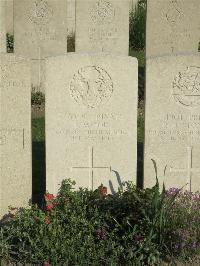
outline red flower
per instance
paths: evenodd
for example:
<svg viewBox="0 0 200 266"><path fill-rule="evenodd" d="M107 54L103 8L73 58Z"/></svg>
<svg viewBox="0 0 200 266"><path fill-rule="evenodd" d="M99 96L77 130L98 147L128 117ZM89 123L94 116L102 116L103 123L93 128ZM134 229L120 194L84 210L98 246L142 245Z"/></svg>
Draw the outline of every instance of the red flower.
<svg viewBox="0 0 200 266"><path fill-rule="evenodd" d="M17 208L13 207L11 207L9 213L12 217L16 216L16 214L18 210Z"/></svg>
<svg viewBox="0 0 200 266"><path fill-rule="evenodd" d="M53 209L54 205L53 203L49 203L46 205L46 209L49 211L51 211Z"/></svg>
<svg viewBox="0 0 200 266"><path fill-rule="evenodd" d="M107 187L106 187L102 185L98 187L98 189L100 193L100 194L105 195L107 194Z"/></svg>
<svg viewBox="0 0 200 266"><path fill-rule="evenodd" d="M56 197L52 194L46 193L44 196L45 200L48 201L54 199Z"/></svg>
<svg viewBox="0 0 200 266"><path fill-rule="evenodd" d="M50 221L48 217L46 216L44 220L44 222L46 225L50 224Z"/></svg>

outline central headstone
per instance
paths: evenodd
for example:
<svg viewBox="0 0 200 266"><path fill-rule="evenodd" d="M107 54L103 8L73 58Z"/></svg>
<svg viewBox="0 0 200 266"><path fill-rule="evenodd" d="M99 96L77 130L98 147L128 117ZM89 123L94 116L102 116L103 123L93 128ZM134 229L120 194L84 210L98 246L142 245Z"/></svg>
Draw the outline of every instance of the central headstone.
<svg viewBox="0 0 200 266"><path fill-rule="evenodd" d="M1 54L0 57L0 185L0 219L4 214L8 214L8 206L17 207L21 207L28 206L32 193L32 179L31 138L31 96L30 63L26 60L7 54Z"/></svg>
<svg viewBox="0 0 200 266"><path fill-rule="evenodd" d="M44 81L44 57L62 54L67 52L67 0L14 0L14 33L15 39L14 46L14 50L17 55L25 56L32 59L32 78L33 76L32 84L36 87L41 85Z"/></svg>
<svg viewBox="0 0 200 266"><path fill-rule="evenodd" d="M115 53L119 55L128 55L129 49L129 8L130 0L76 0L76 42L75 46L76 52L102 52Z"/></svg>
<svg viewBox="0 0 200 266"><path fill-rule="evenodd" d="M134 58L95 54L95 55L68 54L68 55L48 59L46 65L46 176L47 190L51 192L56 193L60 184L63 179L70 178L77 182L77 187L88 187L91 189L95 189L102 183L107 186L112 190L117 188L122 181L131 180L135 182L136 178L137 132L137 60ZM122 179L118 177L117 171Z"/></svg>

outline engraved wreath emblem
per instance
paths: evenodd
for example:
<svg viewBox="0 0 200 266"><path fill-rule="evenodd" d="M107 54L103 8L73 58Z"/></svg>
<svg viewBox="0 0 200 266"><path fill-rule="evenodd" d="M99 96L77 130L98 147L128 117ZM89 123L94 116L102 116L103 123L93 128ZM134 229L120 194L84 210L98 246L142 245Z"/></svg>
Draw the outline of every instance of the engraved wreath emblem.
<svg viewBox="0 0 200 266"><path fill-rule="evenodd" d="M53 14L53 11L48 2L49 1L43 0L35 0L33 4L34 5L34 9L32 10L30 15L29 18L34 24L39 25L43 24L44 25L48 23L51 18Z"/></svg>
<svg viewBox="0 0 200 266"><path fill-rule="evenodd" d="M170 3L169 8L166 14L166 18L168 22L172 25L176 24L177 23L181 20L181 18L183 15L182 11L177 1L172 0Z"/></svg>
<svg viewBox="0 0 200 266"><path fill-rule="evenodd" d="M113 5L108 1L104 0L101 0L97 1L92 9L91 8L90 15L92 20L96 23L110 23L112 22L115 15L115 11Z"/></svg>
<svg viewBox="0 0 200 266"><path fill-rule="evenodd" d="M73 99L78 103L80 103L84 105L89 108L94 108L107 101L111 96L113 92L113 83L111 78L109 74L103 68L96 66L87 66L87 67L80 68L76 74L74 74L73 78L70 84L70 93Z"/></svg>
<svg viewBox="0 0 200 266"><path fill-rule="evenodd" d="M186 71L178 73L173 82L173 94L175 101L179 103L184 106L193 107L200 105L200 67L192 66L188 67L187 67Z"/></svg>

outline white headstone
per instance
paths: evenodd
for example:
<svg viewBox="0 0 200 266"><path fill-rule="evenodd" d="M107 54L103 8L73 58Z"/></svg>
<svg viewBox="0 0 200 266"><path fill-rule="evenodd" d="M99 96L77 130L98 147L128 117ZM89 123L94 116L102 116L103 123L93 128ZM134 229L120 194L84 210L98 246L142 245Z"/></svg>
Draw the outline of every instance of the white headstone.
<svg viewBox="0 0 200 266"><path fill-rule="evenodd" d="M13 20L13 0L6 0L6 27L7 33L11 34L12 36L13 34L14 29Z"/></svg>
<svg viewBox="0 0 200 266"><path fill-rule="evenodd" d="M32 68L33 74L32 82L35 87L43 85L44 76L43 75L44 70L42 66L45 57L67 53L67 0L14 0L14 38L15 36L14 49L15 53L33 59L33 64Z"/></svg>
<svg viewBox="0 0 200 266"><path fill-rule="evenodd" d="M6 32L5 15L5 2L4 0L0 0L0 53L5 53L6 51Z"/></svg>
<svg viewBox="0 0 200 266"><path fill-rule="evenodd" d="M155 172L151 159L155 160L157 166L160 185L164 182L167 188L174 187L182 188L184 185L186 189L196 191L200 189L200 167L199 163L200 157L200 55L192 55L170 56L147 59L146 72L146 93L145 136L145 148L144 181L145 187L152 187L155 183Z"/></svg>
<svg viewBox="0 0 200 266"><path fill-rule="evenodd" d="M77 187L88 187L95 190L102 183L107 186L112 190L112 185L115 189L120 185L120 181L117 177L116 170L123 181L131 180L136 182L137 140L137 78L138 67L136 58L104 55L97 54L93 55L72 54L48 59L46 65L46 177L47 190L51 192L56 193L60 184L63 179L70 178L77 182Z"/></svg>
<svg viewBox="0 0 200 266"><path fill-rule="evenodd" d="M130 7L130 11L134 10L132 11L134 11L136 6L137 6L138 0L130 0L130 5L129 3Z"/></svg>
<svg viewBox="0 0 200 266"><path fill-rule="evenodd" d="M71 35L75 33L75 9L76 1L74 0L67 0L67 21L68 35Z"/></svg>
<svg viewBox="0 0 200 266"><path fill-rule="evenodd" d="M115 53L119 55L128 55L129 51L129 4L130 4L129 0L76 0L76 44L75 46L76 52L100 52Z"/></svg>
<svg viewBox="0 0 200 266"><path fill-rule="evenodd" d="M32 146L31 137L31 97L30 66L30 62L12 55L1 54L0 57L0 114L0 191L0 217L1 217L8 212L8 206L17 207L21 207L28 206L29 200L31 199L32 189L32 173L31 144Z"/></svg>
<svg viewBox="0 0 200 266"><path fill-rule="evenodd" d="M147 0L147 15L146 38L146 56L169 54L189 52L196 53L198 51L200 40L200 0Z"/></svg>

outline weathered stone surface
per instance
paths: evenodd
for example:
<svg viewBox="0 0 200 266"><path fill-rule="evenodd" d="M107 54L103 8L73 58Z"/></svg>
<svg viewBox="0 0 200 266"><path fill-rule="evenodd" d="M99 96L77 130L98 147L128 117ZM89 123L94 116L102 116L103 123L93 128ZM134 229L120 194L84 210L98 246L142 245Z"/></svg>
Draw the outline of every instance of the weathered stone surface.
<svg viewBox="0 0 200 266"><path fill-rule="evenodd" d="M129 5L130 7L129 6L130 10L130 11L134 10L138 2L138 0L130 0L129 3L130 1Z"/></svg>
<svg viewBox="0 0 200 266"><path fill-rule="evenodd" d="M62 56L48 59L46 65L46 177L47 190L56 194L59 185L64 178L73 178L77 183L77 187L88 187L93 189L97 187L102 183L107 186L116 188L120 184L115 171L119 172L122 180L131 180L135 182L136 178L137 120L137 61L135 58L104 55L98 54L94 55L70 54L66 56Z"/></svg>
<svg viewBox="0 0 200 266"><path fill-rule="evenodd" d="M198 0L148 0L147 5L147 16L146 39L146 54L147 56L168 54L190 52L196 53L198 51L200 40L200 1Z"/></svg>
<svg viewBox="0 0 200 266"><path fill-rule="evenodd" d="M67 0L67 27L68 35L71 35L75 33L75 9L76 1L74 0Z"/></svg>
<svg viewBox="0 0 200 266"><path fill-rule="evenodd" d="M27 206L32 194L32 180L31 176L32 174L31 167L32 163L31 156L31 108L30 104L31 102L30 63L23 59L11 55L1 54L0 57L0 76L1 80L0 87L0 184L1 182L0 191L0 217L8 212L8 206L18 207Z"/></svg>
<svg viewBox="0 0 200 266"><path fill-rule="evenodd" d="M14 28L12 27L14 27L13 22L13 0L6 0L6 27L7 33L8 33L12 35L13 33Z"/></svg>
<svg viewBox="0 0 200 266"><path fill-rule="evenodd" d="M0 53L2 53L6 52L6 32L5 15L5 1L1 0L0 3Z"/></svg>
<svg viewBox="0 0 200 266"><path fill-rule="evenodd" d="M146 103L145 126L145 154L144 179L145 187L155 185L155 173L151 159L154 159L157 165L160 184L164 181L167 188L172 187L180 187L185 186L186 189L196 191L200 189L200 167L199 163L200 157L200 56L198 54L194 55L175 56L152 58L147 60L146 71Z"/></svg>
<svg viewBox="0 0 200 266"><path fill-rule="evenodd" d="M63 54L67 52L67 0L14 0L14 17L15 53L19 55L26 56L34 60L33 64L39 64L38 69L42 69L42 64L41 60L48 56ZM42 75L43 71L38 74L38 72L32 74L33 78L32 80L33 86L39 86L43 87L42 81L44 78ZM39 84L34 82L38 80L39 78ZM35 65L32 69L36 69Z"/></svg>
<svg viewBox="0 0 200 266"><path fill-rule="evenodd" d="M129 0L77 0L76 3L76 52L103 52L114 53L122 55L128 55L129 47Z"/></svg>

